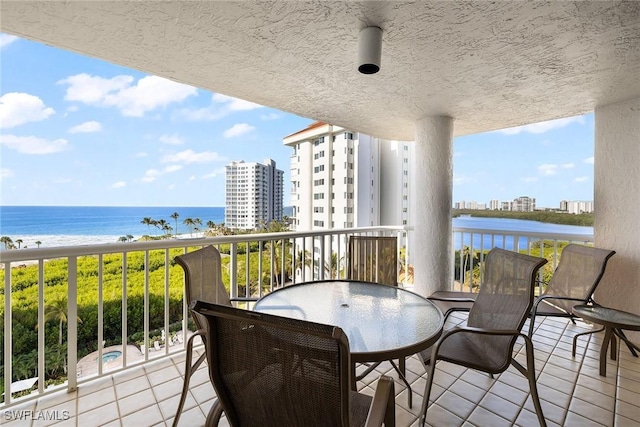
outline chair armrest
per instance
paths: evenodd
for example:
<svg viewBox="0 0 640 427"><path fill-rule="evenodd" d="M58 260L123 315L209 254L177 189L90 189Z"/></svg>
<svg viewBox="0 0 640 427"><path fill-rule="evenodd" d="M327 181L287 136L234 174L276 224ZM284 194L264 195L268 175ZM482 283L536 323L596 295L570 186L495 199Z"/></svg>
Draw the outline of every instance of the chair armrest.
<svg viewBox="0 0 640 427"><path fill-rule="evenodd" d="M381 375L378 381L370 409L365 423L365 427L379 427L384 424L387 427L395 427L395 388L394 381L390 376Z"/></svg>
<svg viewBox="0 0 640 427"><path fill-rule="evenodd" d="M567 300L571 300L584 302L586 300L583 298L565 297L561 296L549 295L544 295L537 297L537 300L552 299Z"/></svg>
<svg viewBox="0 0 640 427"><path fill-rule="evenodd" d="M474 303L476 299L470 298L456 298L436 297L427 297L428 300L444 301L453 302L469 302Z"/></svg>
<svg viewBox="0 0 640 427"><path fill-rule="evenodd" d="M456 333L465 332L478 334L485 335L494 335L505 336L509 335L516 336L522 333L518 330L496 329L479 328L475 327L463 326L459 326L451 329L443 333L439 340L440 341L444 340L447 337Z"/></svg>

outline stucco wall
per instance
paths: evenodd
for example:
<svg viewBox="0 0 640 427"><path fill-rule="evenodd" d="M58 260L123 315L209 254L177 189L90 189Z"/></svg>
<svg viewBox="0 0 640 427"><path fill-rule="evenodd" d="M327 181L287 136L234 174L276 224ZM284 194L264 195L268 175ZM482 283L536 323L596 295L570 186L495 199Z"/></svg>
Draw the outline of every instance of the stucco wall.
<svg viewBox="0 0 640 427"><path fill-rule="evenodd" d="M595 298L598 303L640 315L640 97L633 100L597 108L595 112L595 222L594 226L596 246L616 250L616 255L610 259L605 275L596 292ZM640 334L635 334L634 341L640 341Z"/></svg>

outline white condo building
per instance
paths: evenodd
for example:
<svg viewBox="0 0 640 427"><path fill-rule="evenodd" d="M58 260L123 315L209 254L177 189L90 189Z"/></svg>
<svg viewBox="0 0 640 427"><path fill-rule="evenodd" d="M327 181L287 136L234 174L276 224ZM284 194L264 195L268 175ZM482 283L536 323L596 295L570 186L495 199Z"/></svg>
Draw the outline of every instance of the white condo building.
<svg viewBox="0 0 640 427"><path fill-rule="evenodd" d="M410 206L412 186L411 167L413 144L408 142L388 141L320 122L315 122L305 129L285 137L282 142L293 149L291 157L291 204L293 208L294 228L301 231L328 228L345 228L381 225L405 225L413 223Z"/></svg>
<svg viewBox="0 0 640 427"><path fill-rule="evenodd" d="M276 161L267 158L263 163L246 163L242 161L234 161L226 166L226 191L225 224L228 228L245 229L255 229L274 220L283 220L283 200L284 172L276 168Z"/></svg>
<svg viewBox="0 0 640 427"><path fill-rule="evenodd" d="M415 145L410 142L388 141L321 122L315 122L306 128L284 138L283 143L293 149L291 157L291 197L293 228L300 231L319 229L334 229L383 225L410 225L414 223L410 202L415 191L411 165ZM320 248L313 248L316 255Z"/></svg>

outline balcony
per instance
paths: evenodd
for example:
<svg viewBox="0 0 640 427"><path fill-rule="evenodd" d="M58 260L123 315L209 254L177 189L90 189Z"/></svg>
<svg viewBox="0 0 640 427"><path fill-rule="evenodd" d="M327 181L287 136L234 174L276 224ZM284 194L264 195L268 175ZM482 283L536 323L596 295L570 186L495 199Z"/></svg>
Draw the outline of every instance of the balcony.
<svg viewBox="0 0 640 427"><path fill-rule="evenodd" d="M175 254L207 244L218 246L226 254L227 282L232 297L258 297L284 284L340 276L348 235L371 233L398 236L403 257L400 265L411 266L411 228L372 227L354 229L264 234L25 250L2 252L0 261L4 267L4 391L10 390L0 408L3 412L0 424L17 426L32 418L35 427L60 421L60 425L170 425L174 416L182 382L185 343L189 327L186 307L179 298L179 313L175 312L175 296L170 289L183 287L181 272L171 259ZM602 334L589 335L579 340L577 356L571 357L571 340L574 335L592 327L584 323L547 318L538 322L534 339L539 389L545 416L549 425L633 426L640 417L640 364L622 344L616 361L608 360L607 377L597 375ZM452 425L537 425L525 378L511 368L493 381L486 375L440 362L436 374L428 423L433 426ZM20 328L18 304L20 292L12 289L25 265L37 263L37 298L39 305L37 336L37 369L25 375L38 380L29 395L14 394L19 384L11 373L20 366L12 345L20 331L33 330L33 326ZM68 300L68 322L65 329L67 379L60 385L44 385L50 350L45 342L45 307L50 303L49 290L53 279L48 266L51 260L66 260L67 274L64 278ZM455 247L481 252L495 246L538 254L542 238L552 250L552 267L562 242L591 242L593 236L575 235L542 235L538 233L494 232L469 229L454 229ZM113 361L86 365L87 355L78 351L80 331L92 320L86 317L81 325L74 319L86 303L78 299L78 286L86 286L83 277L86 259L96 259L95 289L98 300L96 330L89 335L95 342L95 352L88 359L100 360L116 347L122 353ZM120 270L129 273L136 263L135 254L145 261L143 290L136 290L132 273L121 274L121 295L114 296L122 307L119 338L100 345L111 334L105 320L109 300L114 297L104 279L112 257L117 256ZM408 408L406 392L401 382L396 382L396 409L398 426L416 426L425 382L425 371L416 356L407 361L408 378L415 393L413 408ZM215 396L204 367L194 377L180 425L202 425ZM482 261L481 257L458 263L453 289L461 289L468 278L467 268ZM357 385L364 393L373 393L371 386L382 372L395 377L390 365L384 364ZM164 318L159 320L162 337L149 313L159 297L164 308ZM132 316L143 316L140 331L133 326ZM463 314L451 318L448 327L465 320ZM137 294L142 296L141 312L135 312ZM162 254L163 264L152 268L158 253ZM403 286L410 289L409 274L403 274ZM288 252L298 255L288 258L280 255ZM132 342L134 333L140 338L138 343ZM279 274L289 270L291 276ZM263 256L251 257L256 251Z"/></svg>

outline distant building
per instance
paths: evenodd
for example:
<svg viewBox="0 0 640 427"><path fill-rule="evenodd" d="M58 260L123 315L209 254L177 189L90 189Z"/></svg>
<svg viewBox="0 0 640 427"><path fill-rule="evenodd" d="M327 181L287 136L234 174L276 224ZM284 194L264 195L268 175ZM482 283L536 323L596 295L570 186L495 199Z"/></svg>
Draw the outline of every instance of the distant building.
<svg viewBox="0 0 640 427"><path fill-rule="evenodd" d="M410 225L414 223L410 204L415 192L412 165L414 144L409 142L384 140L322 122L314 122L306 128L283 138L283 144L292 148L291 163L291 204L293 208L294 228L298 231L351 228L384 225ZM312 248L314 259L319 260L321 250L317 239L307 246ZM338 247L337 241L325 246L325 257L330 256L329 249Z"/></svg>
<svg viewBox="0 0 640 427"><path fill-rule="evenodd" d="M594 212L594 206L593 201L568 201L564 200L560 202L560 210L569 213L575 214L588 213Z"/></svg>
<svg viewBox="0 0 640 427"><path fill-rule="evenodd" d="M495 199L489 201L490 210L500 210L501 207L500 202L499 200Z"/></svg>
<svg viewBox="0 0 640 427"><path fill-rule="evenodd" d="M533 212L536 207L535 202L536 204L536 198L531 198L527 196L522 196L513 200L511 207L511 211L526 212Z"/></svg>
<svg viewBox="0 0 640 427"><path fill-rule="evenodd" d="M402 225L411 224L409 196L412 184L410 161L413 150L413 143L380 139L321 122L315 122L306 128L284 138L283 143L293 149L291 160L291 201L296 230L305 230L361 227L381 225Z"/></svg>
<svg viewBox="0 0 640 427"><path fill-rule="evenodd" d="M232 162L226 166L226 192L225 225L230 228L243 229L253 229L264 225L274 220L280 221L283 217L283 200L284 172L276 168L276 162L267 158L263 163L245 163L244 161Z"/></svg>

